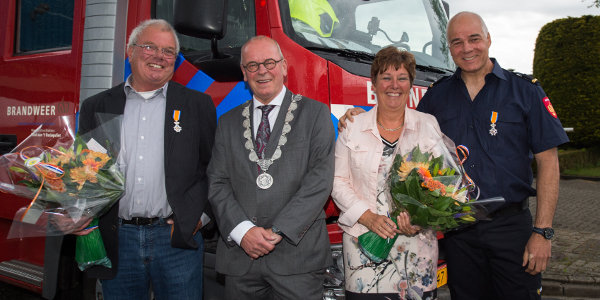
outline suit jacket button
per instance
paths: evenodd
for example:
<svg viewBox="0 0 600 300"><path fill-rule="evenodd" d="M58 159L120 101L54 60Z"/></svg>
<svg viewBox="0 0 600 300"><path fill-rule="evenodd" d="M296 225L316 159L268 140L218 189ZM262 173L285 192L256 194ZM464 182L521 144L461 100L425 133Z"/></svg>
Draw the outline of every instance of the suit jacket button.
<svg viewBox="0 0 600 300"><path fill-rule="evenodd" d="M251 220L254 224L255 223L257 222L257 218L256 217L252 217Z"/></svg>
<svg viewBox="0 0 600 300"><path fill-rule="evenodd" d="M111 229L114 230L116 230L116 228L117 230L116 225L111 225Z"/></svg>

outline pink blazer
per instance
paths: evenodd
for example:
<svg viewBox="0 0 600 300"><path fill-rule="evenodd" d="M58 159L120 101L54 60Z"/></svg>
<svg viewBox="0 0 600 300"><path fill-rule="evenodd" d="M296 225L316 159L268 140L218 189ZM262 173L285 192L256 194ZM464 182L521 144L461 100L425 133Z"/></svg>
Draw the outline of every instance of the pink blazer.
<svg viewBox="0 0 600 300"><path fill-rule="evenodd" d="M338 221L341 228L347 233L355 237L367 232L369 230L363 225L358 223L358 219L368 208L376 214L376 200L378 169L383 151L382 140L378 130L376 121L378 104L372 110L354 117L354 122L347 122L347 127L338 137L335 148L335 173L332 197L341 211ZM439 135L432 134L430 130L418 131L418 122L425 122L431 124L437 131L441 132L434 116L406 108L405 113L405 124L397 147L404 153L411 150L418 144L422 149L426 149L437 143L440 139ZM410 141L404 138L409 137Z"/></svg>

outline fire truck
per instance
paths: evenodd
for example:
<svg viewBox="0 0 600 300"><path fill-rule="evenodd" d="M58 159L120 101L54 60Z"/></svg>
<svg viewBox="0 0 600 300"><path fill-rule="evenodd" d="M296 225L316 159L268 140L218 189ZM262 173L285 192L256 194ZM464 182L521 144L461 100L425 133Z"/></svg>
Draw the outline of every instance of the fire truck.
<svg viewBox="0 0 600 300"><path fill-rule="evenodd" d="M51 116L77 115L82 100L123 82L131 72L126 54L127 39L133 28L143 20L154 18L164 19L175 25L181 45L173 80L191 88L211 95L219 115L253 97L244 80L239 66L241 45L255 35L269 36L278 42L289 66L285 84L291 91L327 104L330 108L332 122L337 129L338 118L349 108L358 106L368 110L378 101L371 88L370 66L376 52L389 44L413 53L417 62L417 74L407 107L414 109L430 84L455 69L447 46L445 33L449 14L448 4L439 0L130 0L2 0L0 4L0 127L0 154L8 153ZM49 238L45 237L7 238L16 212L32 200L0 193L0 280L41 294L48 299L102 299L101 284L78 270L74 261L74 237ZM344 299L343 258L341 252L342 232L337 223L338 210L330 199L325 207L334 263L326 272L324 299ZM224 278L214 270L217 230L205 232L205 299L220 299L224 289ZM439 285L445 284L446 274L442 261L438 270Z"/></svg>

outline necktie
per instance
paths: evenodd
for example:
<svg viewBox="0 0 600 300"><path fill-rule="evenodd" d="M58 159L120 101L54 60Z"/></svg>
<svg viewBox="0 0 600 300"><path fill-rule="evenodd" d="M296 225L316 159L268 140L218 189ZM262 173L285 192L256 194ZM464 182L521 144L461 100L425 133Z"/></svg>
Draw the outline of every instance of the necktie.
<svg viewBox="0 0 600 300"><path fill-rule="evenodd" d="M268 117L270 112L272 111L275 106L273 105L265 105L259 107L262 111L262 116L261 121L258 128L256 136L256 141L257 153L258 157L262 159L264 156L267 144L269 140L271 131Z"/></svg>

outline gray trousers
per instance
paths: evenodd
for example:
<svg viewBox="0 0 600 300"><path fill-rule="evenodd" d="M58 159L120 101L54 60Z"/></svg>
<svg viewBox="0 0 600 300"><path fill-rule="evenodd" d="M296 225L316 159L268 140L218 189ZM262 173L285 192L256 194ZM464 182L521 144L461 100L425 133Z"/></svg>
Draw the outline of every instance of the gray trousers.
<svg viewBox="0 0 600 300"><path fill-rule="evenodd" d="M318 300L323 298L323 286L325 269L307 273L290 275L279 275L274 273L269 267L265 259L259 258L253 262L251 267L246 275L240 276L226 276L225 291L226 289L226 299L231 300L276 300L283 299L296 300L300 299L305 300Z"/></svg>

